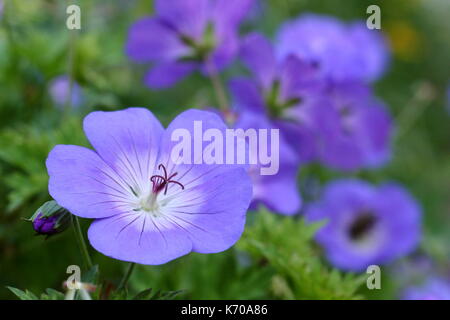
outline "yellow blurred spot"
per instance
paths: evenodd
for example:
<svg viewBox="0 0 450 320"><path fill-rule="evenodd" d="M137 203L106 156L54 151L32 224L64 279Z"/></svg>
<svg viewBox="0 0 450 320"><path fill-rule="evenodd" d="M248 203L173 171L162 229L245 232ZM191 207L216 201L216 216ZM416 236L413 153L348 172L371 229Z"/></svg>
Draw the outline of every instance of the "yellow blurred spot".
<svg viewBox="0 0 450 320"><path fill-rule="evenodd" d="M414 61L418 59L421 53L420 49L422 44L420 33L416 31L412 25L405 21L397 21L387 24L385 29L392 48L395 55L400 59L408 61Z"/></svg>

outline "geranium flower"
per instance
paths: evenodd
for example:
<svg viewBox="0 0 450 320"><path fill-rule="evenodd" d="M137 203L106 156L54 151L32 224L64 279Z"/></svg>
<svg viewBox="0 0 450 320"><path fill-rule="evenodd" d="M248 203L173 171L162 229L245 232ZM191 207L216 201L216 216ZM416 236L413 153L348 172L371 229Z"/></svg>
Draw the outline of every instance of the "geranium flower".
<svg viewBox="0 0 450 320"><path fill-rule="evenodd" d="M391 139L393 131L393 126L391 116L380 100L376 99L372 94L370 88L360 82L342 82L333 84L327 93L328 107L327 111L321 113L321 117L317 121L317 140L318 144L317 151L318 158L321 163L329 167L342 170L354 170L362 168L372 168L381 166L389 160L391 152Z"/></svg>
<svg viewBox="0 0 450 320"><path fill-rule="evenodd" d="M303 60L316 64L323 76L336 81L351 80L373 81L378 79L386 69L389 58L389 52L387 43L381 33L376 30L369 30L363 21L347 24L331 16L310 14L306 14L283 24L277 36L277 55L280 59L293 54Z"/></svg>
<svg viewBox="0 0 450 320"><path fill-rule="evenodd" d="M325 221L325 225L316 233L316 241L325 248L327 257L333 265L342 269L357 271L361 271L373 264L383 264L407 254L413 250L418 243L420 235L420 209L415 200L401 186L390 184L381 186L377 188L359 180L339 180L329 184L324 191L323 197L307 210L306 217L308 221Z"/></svg>
<svg viewBox="0 0 450 320"><path fill-rule="evenodd" d="M70 103L71 106L76 107L80 106L83 100L82 90L78 83L73 82L71 91L70 86L70 78L66 75L62 75L55 78L51 81L49 89L49 93L53 101L57 107L63 107L67 104ZM71 98L68 97L71 95Z"/></svg>
<svg viewBox="0 0 450 320"><path fill-rule="evenodd" d="M252 73L253 79L241 78L233 79L230 83L230 89L233 95L236 108L262 114L269 118L275 127L279 128L284 138L298 154L301 162L311 161L315 155L315 142L314 134L316 123L316 118L320 118L325 106L321 93L325 87L325 83L320 79L316 69L313 65L304 62L292 55L280 60L276 59L274 49L268 40L260 34L252 33L243 39L241 51L241 58Z"/></svg>
<svg viewBox="0 0 450 320"><path fill-rule="evenodd" d="M151 112L142 108L130 108L120 111L90 113L84 120L84 130L95 151L74 145L57 145L50 153L46 163L49 175L49 193L59 204L77 216L95 219L88 231L89 241L95 249L112 258L144 264L162 264L193 251L203 253L212 253L226 250L238 240L244 228L246 211L252 198L252 184L243 166L218 164L178 164L171 158L172 148L179 143L171 140L173 131L181 128L190 133L190 143L202 146L202 141L194 141L194 121L202 121L203 130L211 128L223 131L227 127L217 115L205 111L189 110L176 117L165 131ZM197 162L192 153L191 163ZM204 149L210 143L203 142Z"/></svg>
<svg viewBox="0 0 450 320"><path fill-rule="evenodd" d="M164 88L169 87L195 70L200 70L209 74L221 69L231 62L238 50L238 41L237 32L240 23L251 7L253 0L155 0L155 16L142 18L133 24L130 29L126 46L126 53L133 60L137 62L153 62L154 66L145 77L145 83L152 88Z"/></svg>
<svg viewBox="0 0 450 320"><path fill-rule="evenodd" d="M420 286L412 286L403 291L403 300L450 300L450 283L446 280L438 278L430 278L425 283Z"/></svg>

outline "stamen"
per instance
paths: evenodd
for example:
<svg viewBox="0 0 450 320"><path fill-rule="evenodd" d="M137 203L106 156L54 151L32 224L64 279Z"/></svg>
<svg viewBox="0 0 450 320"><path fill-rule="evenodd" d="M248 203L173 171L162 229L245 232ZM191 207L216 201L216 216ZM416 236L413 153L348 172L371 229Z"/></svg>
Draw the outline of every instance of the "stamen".
<svg viewBox="0 0 450 320"><path fill-rule="evenodd" d="M153 193L157 194L163 190L164 188L164 195L166 195L168 188L169 184L172 183L179 185L182 189L183 190L185 189L183 184L175 180L171 179L176 176L177 172L174 173L168 177L166 168L163 164L159 164L158 169L163 171L164 175L165 176L159 175L153 175L150 179L153 185L152 190Z"/></svg>

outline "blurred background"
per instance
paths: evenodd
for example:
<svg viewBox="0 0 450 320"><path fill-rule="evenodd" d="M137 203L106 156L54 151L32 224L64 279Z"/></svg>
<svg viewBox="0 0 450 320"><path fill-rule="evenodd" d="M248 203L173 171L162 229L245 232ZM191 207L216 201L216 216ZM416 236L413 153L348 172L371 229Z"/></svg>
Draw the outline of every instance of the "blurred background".
<svg viewBox="0 0 450 320"><path fill-rule="evenodd" d="M367 18L366 9L371 3L381 6L382 30L387 36L392 52L390 67L384 77L374 85L376 94L384 100L391 110L397 126L392 161L381 169L373 171L363 170L350 174L375 183L387 180L395 180L403 184L421 204L423 211L423 239L415 253L383 268L382 290L365 290L365 275L342 273L329 266L312 240L313 230L298 219L289 219L263 212L249 213L247 230L237 246L225 253L208 255L191 254L161 266L138 266L131 283L132 290L138 291L150 287L163 290L183 290L180 298L217 299L252 299L257 298L310 299L358 298L381 299L398 299L403 289L418 282L431 272L440 277L450 277L450 30L450 2L446 0L398 0L390 1L338 0L262 0L243 27L243 32L256 29L272 37L282 22L305 12L326 13L347 21ZM58 143L88 146L81 124L83 117L92 110L115 110L130 106L148 107L165 124L185 108L215 105L209 80L195 74L169 90L151 91L142 84L143 68L130 62L124 54L124 45L128 28L137 18L153 13L152 0L83 1L39 0L0 0L0 85L0 299L11 299L15 296L4 287L8 285L41 293L47 288L62 290L68 264L81 264L81 257L71 229L47 240L35 236L30 223L21 219L30 217L43 202L49 200L45 159L51 148ZM100 276L117 283L125 268L124 263L110 259L92 250L93 259L100 267ZM80 4L82 30L72 33L66 27L66 9L69 4ZM71 109L67 108L58 96L67 89L69 78L76 82ZM322 169L318 184L347 175ZM240 71L242 67L237 63L226 70L224 77ZM299 184L302 189L305 183L300 172ZM83 229L87 228L90 221L83 221ZM292 256L301 256L300 262Z"/></svg>

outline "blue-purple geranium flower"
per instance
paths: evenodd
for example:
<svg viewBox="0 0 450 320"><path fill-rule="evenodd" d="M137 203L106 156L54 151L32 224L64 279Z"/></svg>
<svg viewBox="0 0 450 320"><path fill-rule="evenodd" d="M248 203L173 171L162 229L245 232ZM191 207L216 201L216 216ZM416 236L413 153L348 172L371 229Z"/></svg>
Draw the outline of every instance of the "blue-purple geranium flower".
<svg viewBox="0 0 450 320"><path fill-rule="evenodd" d="M51 81L49 89L49 93L53 101L57 107L63 107L69 104L74 107L80 106L83 100L82 90L78 83L74 81L72 84L72 89L71 87L70 78L66 75L62 75L55 78Z"/></svg>
<svg viewBox="0 0 450 320"><path fill-rule="evenodd" d="M346 24L339 20L330 16L310 14L306 14L285 23L281 28L277 37L277 57L282 58L294 54L303 60L316 64L324 77L337 81L348 80L355 80L372 81L380 78L386 68L389 58L389 52L386 40L378 30L368 30L364 22L357 22Z"/></svg>
<svg viewBox="0 0 450 320"><path fill-rule="evenodd" d="M226 250L238 240L244 228L246 211L252 198L252 185L245 168L236 165L202 164L175 164L170 156L175 143L171 139L172 132L182 127L192 133L195 121L202 121L204 130L212 128L224 131L226 127L220 117L208 111L189 110L177 116L165 130L151 112L142 108L130 108L125 110L112 112L93 112L84 119L84 130L95 151L74 145L58 145L50 153L46 163L49 174L49 192L58 203L77 216L96 219L92 224L88 233L89 240L93 247L104 254L117 259L144 264L161 264L191 252L210 253Z"/></svg>
<svg viewBox="0 0 450 320"><path fill-rule="evenodd" d="M360 271L373 264L383 264L407 254L413 250L418 243L420 235L420 210L418 205L411 195L398 185L389 184L377 187L358 180L340 180L330 183L325 189L322 199L308 208L306 216L308 221L326 221L324 226L317 232L316 239L324 247L327 256L331 263L337 267L348 270Z"/></svg>
<svg viewBox="0 0 450 320"><path fill-rule="evenodd" d="M328 89L327 96L328 102L326 112L322 112L316 122L317 144L317 158L323 164L332 168L344 170L354 170L365 167L378 167L386 163L390 159L392 130L392 119L382 102L372 95L370 88L360 82L350 82L335 83Z"/></svg>
<svg viewBox="0 0 450 320"><path fill-rule="evenodd" d="M134 23L130 29L126 46L126 53L133 60L137 62L151 62L155 64L145 77L145 83L152 88L164 88L169 87L195 70L200 70L209 74L221 69L232 61L238 50L238 26L251 7L253 0L155 0L155 15L151 17L145 17Z"/></svg>
<svg viewBox="0 0 450 320"><path fill-rule="evenodd" d="M437 278L431 278L426 281L423 285L419 286L412 286L403 291L403 300L450 300L450 284L448 280Z"/></svg>
<svg viewBox="0 0 450 320"><path fill-rule="evenodd" d="M321 93L326 85L320 78L314 65L302 61L293 55L280 60L276 59L274 50L271 44L262 34L252 33L243 39L241 50L241 58L252 73L253 78L235 78L230 83L230 88L233 95L236 108L242 110L265 115L272 122L275 127L280 128L283 137L298 154L301 162L311 161L315 155L315 132L316 120L324 110L324 103Z"/></svg>

